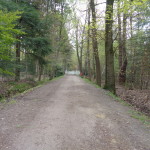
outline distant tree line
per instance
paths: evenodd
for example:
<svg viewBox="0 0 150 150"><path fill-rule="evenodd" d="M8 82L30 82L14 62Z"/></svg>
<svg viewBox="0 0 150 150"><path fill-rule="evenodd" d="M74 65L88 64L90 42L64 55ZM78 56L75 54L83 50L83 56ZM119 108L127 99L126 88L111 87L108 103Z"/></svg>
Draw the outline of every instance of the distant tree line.
<svg viewBox="0 0 150 150"><path fill-rule="evenodd" d="M79 65L80 72L91 80L94 80L100 87L103 83L104 88L109 90L115 94L115 84L118 83L122 85L128 86L129 89L138 88L143 89L147 89L150 87L149 83L150 79L150 49L149 51L150 43L150 34L149 25L150 21L148 16L150 15L150 2L147 0L106 0L106 7L105 14L100 12L98 5L101 5L101 3L97 3L93 0L88 0L87 8L86 10L85 24L81 23L76 26L76 48ZM75 22L78 22L78 16Z"/></svg>

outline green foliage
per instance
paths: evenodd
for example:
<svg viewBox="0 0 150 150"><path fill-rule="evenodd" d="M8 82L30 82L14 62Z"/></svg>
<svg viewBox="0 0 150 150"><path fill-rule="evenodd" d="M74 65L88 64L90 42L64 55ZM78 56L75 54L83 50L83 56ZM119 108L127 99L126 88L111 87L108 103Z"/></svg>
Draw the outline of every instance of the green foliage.
<svg viewBox="0 0 150 150"><path fill-rule="evenodd" d="M64 75L64 71L62 67L60 66L56 66L54 72L55 70L55 76L58 77Z"/></svg>
<svg viewBox="0 0 150 150"><path fill-rule="evenodd" d="M32 87L30 84L26 83L17 83L14 85L9 89L10 93L20 93Z"/></svg>
<svg viewBox="0 0 150 150"><path fill-rule="evenodd" d="M1 0L0 3L0 10L5 11L12 12L16 12L14 11L18 10L18 5L14 2L12 1L14 0Z"/></svg>
<svg viewBox="0 0 150 150"><path fill-rule="evenodd" d="M11 58L11 48L14 42L15 42L18 40L14 37L21 34L23 34L25 33L18 29L15 29L15 27L17 24L17 20L20 18L21 12L18 11L14 12L7 12L0 10L0 17L1 15L0 20L0 60L2 64L5 61L9 61ZM5 74L13 75L13 73L9 71L6 68L5 70L5 66L1 66L0 64L0 74L4 73Z"/></svg>
<svg viewBox="0 0 150 150"><path fill-rule="evenodd" d="M68 4L64 1L54 2L52 3L57 3L61 7L63 4L63 11L59 8L54 8L53 6L49 6L48 10L52 10L47 12L47 7L43 8L43 3L46 7L46 2L35 1L31 2L27 0L21 0L17 1L13 0L0 0L0 8L4 14L4 12L11 16L13 28L13 31L7 32L10 33L14 36L11 36L4 34L7 38L7 41L13 40L9 43L7 42L4 46L8 45L5 49L6 55L1 55L2 63L0 63L0 69L1 67L0 73L4 76L12 75L15 71L16 68L20 68L21 74L26 74L26 76L31 75L36 75L36 77L46 73L47 74L54 74L51 76L58 76L64 73L66 66L68 66L71 61L71 52L72 48L69 42L68 33L65 26L66 20L68 15L71 11ZM20 62L15 61L16 59L15 48L17 40L15 39L19 39L20 47ZM10 14L14 14L16 18ZM24 31L19 33L18 31Z"/></svg>
<svg viewBox="0 0 150 150"><path fill-rule="evenodd" d="M4 74L12 76L15 74L13 73L8 71L1 68L0 69L0 74ZM3 65L2 67L4 67Z"/></svg>
<svg viewBox="0 0 150 150"><path fill-rule="evenodd" d="M120 5L120 8L117 10L121 13L124 13L130 15L134 12L138 11L137 10L137 8L143 9L147 8L147 6L148 0L132 0L134 1L128 0L120 0L116 2Z"/></svg>
<svg viewBox="0 0 150 150"><path fill-rule="evenodd" d="M0 95L0 100L4 99L2 98L7 98L17 94L17 93L21 93L37 85L38 84L34 81L29 81L25 80L27 81L15 82L6 82L2 83L3 88L4 89L0 91L1 92Z"/></svg>
<svg viewBox="0 0 150 150"><path fill-rule="evenodd" d="M26 39L26 41L28 43L26 43L29 48L33 50L34 54L38 55L39 56L45 56L51 52L50 43L49 39L45 37L39 37L31 38L32 37Z"/></svg>
<svg viewBox="0 0 150 150"><path fill-rule="evenodd" d="M21 13L17 11L18 12L12 12L14 13L10 12L4 12L0 10L0 32L1 30L0 35L0 50L1 56L0 54L0 59L3 60L9 59L9 56L5 54L9 53L8 52L8 50L16 40L15 35L22 34L23 32L19 31L21 30L15 29L16 24L15 22L21 17L19 16Z"/></svg>

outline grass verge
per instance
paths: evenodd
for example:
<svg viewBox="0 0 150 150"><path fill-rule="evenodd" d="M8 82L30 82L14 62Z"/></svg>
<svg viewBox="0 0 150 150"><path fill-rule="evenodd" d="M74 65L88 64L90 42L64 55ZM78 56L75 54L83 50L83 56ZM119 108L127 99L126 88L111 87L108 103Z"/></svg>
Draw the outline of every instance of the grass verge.
<svg viewBox="0 0 150 150"><path fill-rule="evenodd" d="M82 78L85 82L91 84L97 88L102 88L99 86L94 82L93 82L90 80L86 78Z"/></svg>
<svg viewBox="0 0 150 150"><path fill-rule="evenodd" d="M134 110L130 110L132 111L129 111L130 116L141 121L143 123L149 127L150 127L150 117L147 116L140 112Z"/></svg>
<svg viewBox="0 0 150 150"><path fill-rule="evenodd" d="M119 97L110 92L107 92L107 95L111 96L114 100L119 102L125 106L130 106L132 105L128 103Z"/></svg>

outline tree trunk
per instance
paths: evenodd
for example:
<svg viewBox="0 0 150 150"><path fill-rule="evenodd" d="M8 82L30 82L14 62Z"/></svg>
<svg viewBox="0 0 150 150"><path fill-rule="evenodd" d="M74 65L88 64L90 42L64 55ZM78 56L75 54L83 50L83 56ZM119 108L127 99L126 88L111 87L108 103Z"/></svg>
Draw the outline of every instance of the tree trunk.
<svg viewBox="0 0 150 150"><path fill-rule="evenodd" d="M119 63L119 69L121 69L122 65L122 38L121 25L121 21L120 8L120 4L118 1L118 7L117 5L118 9L118 13L117 11L118 19L118 37L119 51L119 61L118 59Z"/></svg>
<svg viewBox="0 0 150 150"><path fill-rule="evenodd" d="M95 82L96 76L96 71L95 58L93 53L92 56L92 69L93 67L92 72L92 80L94 80Z"/></svg>
<svg viewBox="0 0 150 150"><path fill-rule="evenodd" d="M130 46L131 49L132 61L131 60L132 63L130 71L131 73L130 82L129 80L130 84L130 89L133 89L134 88L135 80L136 73L135 64L135 47L133 47L133 41L132 43L133 39L133 22L132 24L133 20L133 15L131 12L130 17L130 34L131 38L130 42L131 48ZM133 1L134 0L131 0L131 5Z"/></svg>
<svg viewBox="0 0 150 150"><path fill-rule="evenodd" d="M100 63L98 49L97 35L96 22L96 16L95 5L93 0L90 0L90 6L92 14L92 43L95 60L96 68L96 82L100 87L101 85L101 72Z"/></svg>
<svg viewBox="0 0 150 150"><path fill-rule="evenodd" d="M114 64L114 57L113 44L113 40L112 36L113 32L112 33L113 17L113 6L114 0L107 0L106 5L106 11L105 28L105 59L106 63L105 78L105 84L104 88L109 90L110 91L115 94L115 81Z"/></svg>
<svg viewBox="0 0 150 150"><path fill-rule="evenodd" d="M80 63L82 74L85 74L86 73L86 69L85 67L84 72L82 66L83 52L84 40L85 28L86 22L86 18L85 16L85 21L83 29L81 35L82 37L81 38L80 51ZM86 15L87 17L87 14ZM85 63L85 65L86 65L86 64Z"/></svg>
<svg viewBox="0 0 150 150"><path fill-rule="evenodd" d="M90 63L91 65L90 58L90 9L88 9L88 27L87 40L87 67L88 69L87 73L88 71L88 76L91 81L91 72Z"/></svg>
<svg viewBox="0 0 150 150"><path fill-rule="evenodd" d="M30 58L28 58L25 50L25 70L26 80L28 77L28 59Z"/></svg>
<svg viewBox="0 0 150 150"><path fill-rule="evenodd" d="M17 41L16 46L16 63L15 76L15 81L19 81L20 79L20 41ZM18 40L20 40L20 37L17 37Z"/></svg>
<svg viewBox="0 0 150 150"><path fill-rule="evenodd" d="M38 81L41 81L42 74L43 70L43 66L39 63L39 74Z"/></svg>
<svg viewBox="0 0 150 150"><path fill-rule="evenodd" d="M20 49L21 45L20 41L17 41L16 44L16 62L15 75L15 81L19 81L20 79ZM17 40L20 40L20 38L18 35ZM16 0L16 3L20 2L18 1L20 0ZM20 18L19 23L21 23L21 19Z"/></svg>
<svg viewBox="0 0 150 150"><path fill-rule="evenodd" d="M80 74L81 72L82 74L82 63L80 57L81 57L79 53L79 43L78 39L79 41L78 36L78 26L77 24L76 31L76 49L78 61Z"/></svg>
<svg viewBox="0 0 150 150"><path fill-rule="evenodd" d="M123 16L123 31L122 46L122 65L120 69L119 76L119 83L121 84L125 84L126 80L126 75L127 63L126 48L126 32L127 20L127 16L125 13Z"/></svg>
<svg viewBox="0 0 150 150"><path fill-rule="evenodd" d="M140 89L143 90L143 78L144 74L143 63L143 56L141 61L141 65L140 69L141 67L140 72Z"/></svg>

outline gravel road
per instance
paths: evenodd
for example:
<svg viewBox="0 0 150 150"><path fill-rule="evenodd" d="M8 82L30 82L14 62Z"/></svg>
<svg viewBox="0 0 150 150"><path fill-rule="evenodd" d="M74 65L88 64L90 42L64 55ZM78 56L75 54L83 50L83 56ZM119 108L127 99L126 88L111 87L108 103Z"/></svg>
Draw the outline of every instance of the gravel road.
<svg viewBox="0 0 150 150"><path fill-rule="evenodd" d="M71 76L67 75L57 81L53 81L49 83L14 99L6 105L0 103L0 150L150 150L150 129L136 119L130 117L129 112L131 108L129 108L115 101L109 96L108 96L104 90L97 88L85 82L77 76Z"/></svg>

